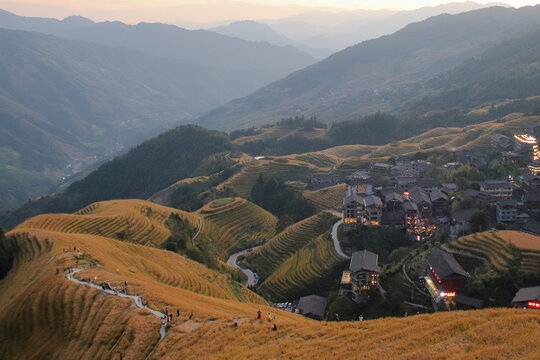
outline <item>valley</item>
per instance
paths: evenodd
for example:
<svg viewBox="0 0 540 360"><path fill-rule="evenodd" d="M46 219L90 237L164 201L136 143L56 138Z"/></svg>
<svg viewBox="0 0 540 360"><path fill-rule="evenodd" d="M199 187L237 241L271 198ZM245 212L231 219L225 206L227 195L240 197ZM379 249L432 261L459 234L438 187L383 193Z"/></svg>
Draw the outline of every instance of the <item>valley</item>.
<svg viewBox="0 0 540 360"><path fill-rule="evenodd" d="M0 359L345 359L539 359L540 351L540 5L517 8L500 4L452 3L412 10L339 10L319 7L275 20L269 9L284 11L287 6L252 3L228 3L238 9L267 9L266 18L207 22L206 29L189 30L162 22L95 21L78 15L65 18L27 17L0 10L0 225ZM184 9L207 8L211 17L224 3L220 1L180 6ZM132 1L114 5L126 10L126 18L136 13ZM157 13L157 4L147 4L148 15ZM173 13L173 6L158 9Z"/></svg>

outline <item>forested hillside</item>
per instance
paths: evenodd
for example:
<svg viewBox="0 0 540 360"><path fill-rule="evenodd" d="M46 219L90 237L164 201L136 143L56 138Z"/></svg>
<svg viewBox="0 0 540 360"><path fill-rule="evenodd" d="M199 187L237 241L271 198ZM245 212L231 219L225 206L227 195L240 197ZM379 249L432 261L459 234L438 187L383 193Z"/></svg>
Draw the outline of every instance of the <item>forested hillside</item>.
<svg viewBox="0 0 540 360"><path fill-rule="evenodd" d="M0 199L0 213L34 197L52 191L60 182L65 167L87 157L102 158L175 126L239 94L229 86L238 74L210 68L181 60L161 58L124 48L114 48L78 41L62 39L36 33L0 29Z"/></svg>
<svg viewBox="0 0 540 360"><path fill-rule="evenodd" d="M226 134L208 130L192 125L186 125L166 132L157 137L146 141L126 154L104 164L84 179L74 183L63 193L44 197L40 199L26 204L21 208L9 214L3 218L3 223L13 225L23 219L41 213L73 212L91 203L104 200L134 198L144 199L175 182L179 179L186 178L195 173L204 159L214 154L228 150L231 146Z"/></svg>
<svg viewBox="0 0 540 360"><path fill-rule="evenodd" d="M328 123L337 122L379 111L392 111L415 99L419 100L433 90L423 83L434 76L449 70L465 61L481 54L498 43L512 37L540 29L540 6L516 9L497 7L478 10L456 15L439 15L418 23L411 24L393 34L364 42L341 51L318 63L297 72L258 91L247 97L233 101L226 105L213 110L198 120L203 126L222 129L232 129L254 126L301 114L308 116L317 115L319 120Z"/></svg>

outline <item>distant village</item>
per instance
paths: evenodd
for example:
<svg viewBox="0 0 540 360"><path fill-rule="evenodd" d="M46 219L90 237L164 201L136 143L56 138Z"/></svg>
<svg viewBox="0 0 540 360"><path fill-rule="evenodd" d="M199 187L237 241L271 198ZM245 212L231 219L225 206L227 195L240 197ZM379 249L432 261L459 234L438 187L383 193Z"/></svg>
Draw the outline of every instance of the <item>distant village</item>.
<svg viewBox="0 0 540 360"><path fill-rule="evenodd" d="M347 184L341 209L344 233L364 227L383 228L403 230L412 242L424 242L433 243L442 236L453 239L471 232L504 229L518 230L540 236L540 153L537 138L540 134L540 122L530 128L514 134L512 138L501 134L494 134L491 138L491 152L499 155L490 159L484 152L468 151L455 151L456 161L437 166L426 160L411 160L405 157L397 157L393 163L371 163L368 169L359 170L347 176L331 174L319 174L312 177L311 184L312 189L320 189L340 184ZM463 291L472 278L452 254L435 246L427 258L427 265L414 281L421 290L429 294L435 311L483 308L483 300L464 295ZM385 285L380 283L381 266L377 254L366 249L352 253L348 269L343 270L338 291L359 304L368 302L374 289L382 290ZM465 189L461 184L437 181L428 176L436 166L442 174L467 164L477 169L483 169L494 163L512 164L522 172L518 177L510 176L470 182ZM327 299L317 295L301 297L295 312L317 319L324 319ZM540 309L540 286L519 289L509 306ZM484 210L491 216L485 228L471 229L471 217L480 210ZM467 199L469 206L453 206L455 201L463 201L463 197Z"/></svg>

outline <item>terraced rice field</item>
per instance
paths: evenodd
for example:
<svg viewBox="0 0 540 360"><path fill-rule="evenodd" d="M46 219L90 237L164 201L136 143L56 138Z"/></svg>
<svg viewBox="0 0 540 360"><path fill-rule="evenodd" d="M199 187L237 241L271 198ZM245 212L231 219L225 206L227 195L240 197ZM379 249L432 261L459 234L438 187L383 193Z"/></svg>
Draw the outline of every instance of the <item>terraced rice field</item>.
<svg viewBox="0 0 540 360"><path fill-rule="evenodd" d="M170 235L169 230L165 227L164 223L171 213L178 213L183 219L188 219L193 226L198 226L197 217L189 213L140 200L116 200L92 204L74 214L39 215L22 223L18 228L23 229L38 229L66 233L73 233L90 234L130 241L135 243L153 246L160 246Z"/></svg>
<svg viewBox="0 0 540 360"><path fill-rule="evenodd" d="M310 166L303 162L295 161L291 161L288 163L284 163L268 160L260 160L257 164L253 164L245 167L238 173L223 183L216 187L217 190L221 190L225 187L229 187L239 196L243 198L247 198L250 196L251 190L261 173L265 176L284 177L287 179L298 178L309 178L314 170L313 164Z"/></svg>
<svg viewBox="0 0 540 360"><path fill-rule="evenodd" d="M268 241L262 246L249 254L244 260L250 269L254 269L263 278L267 278L284 262L298 251L313 241L319 236L331 230L332 222L335 218L328 213L322 212L300 222L293 224L277 235Z"/></svg>
<svg viewBox="0 0 540 360"><path fill-rule="evenodd" d="M321 235L296 252L280 265L260 286L259 290L265 294L271 294L272 298L278 301L285 301L291 298L300 289L308 287L312 283L325 276L337 264L344 260L336 253L331 238L327 235Z"/></svg>
<svg viewBox="0 0 540 360"><path fill-rule="evenodd" d="M212 245L215 255L223 259L234 250L240 250L261 243L274 236L277 219L270 213L258 206L246 200L237 197L234 201L213 209L210 204L202 208L199 212L203 219L203 226L202 235L211 239Z"/></svg>
<svg viewBox="0 0 540 360"><path fill-rule="evenodd" d="M526 272L538 272L540 268L540 250L536 250L538 247L537 243L540 238L532 235L514 231L501 231L497 232L487 232L475 234L460 238L451 243L451 247L461 250L467 251L479 256L486 258L495 268L501 271L507 270L509 263L515 260L514 254L511 247L511 244L515 245L518 251L518 255L521 259L520 264L520 270Z"/></svg>
<svg viewBox="0 0 540 360"><path fill-rule="evenodd" d="M345 195L346 189L346 184L339 184L337 185L317 190L306 190L302 192L303 196L310 201L320 210L336 210L341 208L343 204L343 200Z"/></svg>
<svg viewBox="0 0 540 360"><path fill-rule="evenodd" d="M20 246L13 268L0 283L0 359L76 358L185 359L239 359L282 358L306 359L321 358L333 359L352 358L361 353L363 359L493 359L498 358L528 360L538 359L540 355L540 312L515 309L497 309L451 312L359 322L317 322L267 306L261 298L228 278L174 253L93 235L17 228L7 234L16 238ZM97 283L107 282L116 285L128 280L128 292L139 294L155 309L179 310L182 316L168 325L167 337L159 341L159 320L143 309L137 309L130 300L104 294L95 289L66 281L66 268L73 267L91 267L76 274L81 279L97 277ZM331 258L323 254L328 245L319 243L323 237L315 236L311 247L304 245L297 258L304 266L291 267L290 275L301 280L301 274L310 274L309 259ZM258 308L264 313L276 313L277 331L269 331L269 324L255 319ZM233 327L233 317L240 318L239 327ZM192 312L194 319L188 320L186 315ZM76 247L80 252L64 251Z"/></svg>
<svg viewBox="0 0 540 360"><path fill-rule="evenodd" d="M295 157L298 160L308 163L312 164L320 168L325 169L325 168L329 170L334 166L340 163L342 161L338 157L322 152L312 152L310 153L302 154Z"/></svg>

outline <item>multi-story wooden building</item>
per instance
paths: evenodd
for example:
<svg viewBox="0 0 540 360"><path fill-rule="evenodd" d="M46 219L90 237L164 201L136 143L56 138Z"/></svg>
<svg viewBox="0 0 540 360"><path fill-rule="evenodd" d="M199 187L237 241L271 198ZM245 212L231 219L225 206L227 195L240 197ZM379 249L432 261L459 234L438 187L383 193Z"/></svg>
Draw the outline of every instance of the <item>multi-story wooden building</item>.
<svg viewBox="0 0 540 360"><path fill-rule="evenodd" d="M369 298L369 292L370 290L379 286L379 275L381 271L381 268L378 264L378 255L367 250L362 250L352 254L349 270L343 272L339 293L350 297L354 302L361 303L367 301Z"/></svg>

